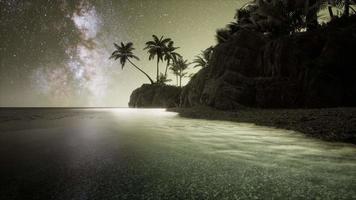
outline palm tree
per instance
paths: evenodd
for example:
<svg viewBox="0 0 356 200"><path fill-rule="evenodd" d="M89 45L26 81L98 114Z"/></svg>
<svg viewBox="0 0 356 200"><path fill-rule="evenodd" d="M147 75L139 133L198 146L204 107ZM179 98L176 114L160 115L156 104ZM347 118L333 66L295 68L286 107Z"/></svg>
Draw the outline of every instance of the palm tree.
<svg viewBox="0 0 356 200"><path fill-rule="evenodd" d="M172 40L169 38L164 38L163 36L160 38L159 39L156 35L152 35L153 39L154 40L146 42L146 46L144 49L144 50L148 50L149 56L149 60L151 60L157 57L157 73L156 78L158 82L159 79L159 62L162 61L163 61L163 57L165 53L166 44Z"/></svg>
<svg viewBox="0 0 356 200"><path fill-rule="evenodd" d="M177 78L177 83L178 81L178 77L179 79L179 87L181 87L182 83L182 78L186 76L187 74L188 73L184 72L188 67L190 64L187 60L183 60L183 58L179 58L176 62L172 63L172 65L171 69L176 76Z"/></svg>
<svg viewBox="0 0 356 200"><path fill-rule="evenodd" d="M334 18L334 14L332 9L334 2L333 4L333 0L328 0L328 10L330 18L333 19Z"/></svg>
<svg viewBox="0 0 356 200"><path fill-rule="evenodd" d="M350 0L344 0L344 11L343 15L345 16L349 16L350 4Z"/></svg>
<svg viewBox="0 0 356 200"><path fill-rule="evenodd" d="M204 68L208 66L208 62L205 58L200 55L198 55L193 61L193 63L196 64L192 67L195 67L193 68L200 67Z"/></svg>
<svg viewBox="0 0 356 200"><path fill-rule="evenodd" d="M164 54L164 60L167 62L164 75L167 77L167 73L169 65L170 65L172 60L173 60L174 63L178 58L183 57L178 53L174 51L180 47L174 47L174 43L173 41L169 41L168 44L165 49Z"/></svg>
<svg viewBox="0 0 356 200"><path fill-rule="evenodd" d="M176 79L176 86L179 86L179 81L178 79L179 75L179 71L178 66L179 65L173 64L177 62L174 62L169 69L172 71L173 75L175 75Z"/></svg>
<svg viewBox="0 0 356 200"><path fill-rule="evenodd" d="M130 58L138 60L140 59L138 57L134 55L132 51L134 50L132 41L126 44L125 45L122 41L121 44L121 45L114 43L114 45L116 49L112 54L109 59L114 59L117 60L118 58L123 69L127 61L137 69L141 72L150 80L151 84L155 83L154 82L148 74L141 69L130 60Z"/></svg>
<svg viewBox="0 0 356 200"><path fill-rule="evenodd" d="M321 8L326 7L328 8L329 15L332 20L335 16L334 12L333 13L333 8L334 8L338 9L336 10L342 12L342 16L349 16L350 14L350 10L352 10L355 14L356 12L352 6L351 7L352 3L356 4L356 0L320 0L316 1L319 2ZM338 13L336 16L339 16Z"/></svg>
<svg viewBox="0 0 356 200"><path fill-rule="evenodd" d="M162 73L160 73L159 79L157 83L160 84L166 84L168 82L173 81L170 79L168 79L168 77Z"/></svg>
<svg viewBox="0 0 356 200"><path fill-rule="evenodd" d="M350 15L350 11L351 9L353 13L356 14L356 10L350 5L354 5L356 4L356 0L344 0L343 5L344 3L344 16L348 16Z"/></svg>
<svg viewBox="0 0 356 200"><path fill-rule="evenodd" d="M296 0L292 1L286 0L256 0L247 4L237 11L235 18L237 18L238 26L241 27L256 30L267 33L272 33L273 35L290 34L307 28L309 30L318 27L317 14L321 9L327 8L327 0ZM231 30L236 26L231 26L227 28ZM342 0L334 0L338 2Z"/></svg>
<svg viewBox="0 0 356 200"><path fill-rule="evenodd" d="M226 42L232 37L231 32L231 31L226 28L222 28L224 29L218 29L216 32L216 40L218 44Z"/></svg>
<svg viewBox="0 0 356 200"><path fill-rule="evenodd" d="M351 6L352 4L356 4L356 1L354 0L329 0L331 5L332 6L337 8L338 9L342 9L343 7L343 12L342 16L349 16L350 14L350 10L351 10L355 13L356 13L355 9L352 7Z"/></svg>
<svg viewBox="0 0 356 200"><path fill-rule="evenodd" d="M213 47L212 46L208 48L201 52L201 54L197 56L196 57L193 61L194 64L195 62L195 64L194 68L199 67L200 67L204 68L209 66L209 64L213 50Z"/></svg>

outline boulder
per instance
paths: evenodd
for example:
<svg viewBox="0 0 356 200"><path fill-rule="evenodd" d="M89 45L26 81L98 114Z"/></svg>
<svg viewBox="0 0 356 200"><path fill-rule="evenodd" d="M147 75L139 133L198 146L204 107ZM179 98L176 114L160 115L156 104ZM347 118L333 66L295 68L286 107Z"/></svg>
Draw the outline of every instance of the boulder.
<svg viewBox="0 0 356 200"><path fill-rule="evenodd" d="M139 88L135 90L134 90L130 97L129 106L129 107L134 108L166 108L175 107L179 106L181 88L178 87L161 84L144 84Z"/></svg>

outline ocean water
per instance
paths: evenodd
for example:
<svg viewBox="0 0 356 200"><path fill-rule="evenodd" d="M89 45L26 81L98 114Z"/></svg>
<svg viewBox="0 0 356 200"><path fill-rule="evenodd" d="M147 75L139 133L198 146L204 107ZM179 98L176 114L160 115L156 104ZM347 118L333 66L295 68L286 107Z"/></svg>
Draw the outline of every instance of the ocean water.
<svg viewBox="0 0 356 200"><path fill-rule="evenodd" d="M0 199L356 199L356 146L342 143L331 143L305 137L304 135L290 131L241 123L180 118L177 113L167 112L161 109L0 109Z"/></svg>

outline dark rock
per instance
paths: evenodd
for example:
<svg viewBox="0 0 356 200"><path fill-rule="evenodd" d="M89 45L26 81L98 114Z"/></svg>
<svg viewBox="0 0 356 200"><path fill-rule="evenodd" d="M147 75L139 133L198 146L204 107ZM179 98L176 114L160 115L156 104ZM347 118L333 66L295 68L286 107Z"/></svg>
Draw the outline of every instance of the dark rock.
<svg viewBox="0 0 356 200"><path fill-rule="evenodd" d="M203 68L203 69L198 72L200 73L195 74L191 79L187 85L183 88L181 96L180 105L181 107L185 107L196 106L201 104L203 103L199 100L201 99L202 92L204 88L206 80L208 80L209 68Z"/></svg>
<svg viewBox="0 0 356 200"><path fill-rule="evenodd" d="M201 102L202 104L225 110L231 110L241 108L241 105L253 105L255 98L255 93L253 84L250 80L250 78L244 76L238 73L230 71L226 71L221 77L215 79L211 79L206 82L201 98Z"/></svg>
<svg viewBox="0 0 356 200"><path fill-rule="evenodd" d="M203 69L196 74L184 89L181 96L181 106L186 107L201 105L205 105L227 110L240 108L244 105L251 106L255 104L255 96L254 81L250 78L257 75L260 72L255 68L257 61L255 58L259 56L261 47L266 43L263 35L252 31L243 30L234 35L230 42L223 43L215 47L211 62L211 67Z"/></svg>
<svg viewBox="0 0 356 200"><path fill-rule="evenodd" d="M216 78L224 75L228 71L236 72L248 77L253 77L258 75L259 71L256 64L258 60L257 58L260 54L260 49L265 45L266 41L265 37L262 34L251 31L245 30L241 30L234 35L228 42L222 43L216 46L211 59L209 77Z"/></svg>
<svg viewBox="0 0 356 200"><path fill-rule="evenodd" d="M179 106L179 101L181 90L181 88L173 86L166 85L160 84L144 84L139 88L135 90L134 90L130 97L129 106L129 107L138 108L164 108L175 107Z"/></svg>
<svg viewBox="0 0 356 200"><path fill-rule="evenodd" d="M254 79L255 81L255 86L256 94L255 99L256 103L255 106L262 108L290 108L292 107L295 108L303 106L300 102L300 95L301 95L299 90L298 83L289 79L277 78L265 77L267 78L258 78Z"/></svg>
<svg viewBox="0 0 356 200"><path fill-rule="evenodd" d="M201 105L209 106L220 109L231 110L240 108L244 106L253 107L275 108L279 107L283 108L352 106L356 106L356 67L353 50L356 46L356 15L351 17L338 19L323 27L316 30L277 38L269 38L262 34L251 31L243 30L238 31L231 39L224 43L219 44L215 48L208 68L203 69L196 74L184 89L181 95L181 106L186 107Z"/></svg>

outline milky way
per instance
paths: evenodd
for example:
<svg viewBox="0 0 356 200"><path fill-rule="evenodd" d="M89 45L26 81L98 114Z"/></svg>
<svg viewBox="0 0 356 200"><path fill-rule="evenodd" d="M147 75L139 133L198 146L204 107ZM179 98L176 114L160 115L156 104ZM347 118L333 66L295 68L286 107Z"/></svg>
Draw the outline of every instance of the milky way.
<svg viewBox="0 0 356 200"><path fill-rule="evenodd" d="M0 0L0 87L0 106L126 106L131 92L136 88L147 82L147 78L128 64L122 71L119 63L108 59L113 49L113 42L133 42L136 49L134 53L141 59L135 63L153 77L155 73L155 62L148 61L147 52L143 51L144 43L152 38L152 34L162 35L172 38L177 46L181 47L178 51L186 58L191 60L204 49L215 43L214 38L216 29L224 26L232 20L236 9L244 2L237 0L131 0L79 0L75 1L65 0ZM175 79L170 73L170 79ZM186 83L188 79L182 81Z"/></svg>
<svg viewBox="0 0 356 200"><path fill-rule="evenodd" d="M95 6L91 5L88 1L82 0L77 6L77 8L73 13L69 13L65 16L72 20L76 28L79 33L80 39L78 43L74 45L66 47L65 51L67 58L63 66L52 67L50 70L44 70L44 68L40 68L36 69L34 79L37 83L36 87L38 87L42 93L47 93L51 92L51 97L53 101L58 101L67 104L67 100L74 96L79 99L85 97L86 105L93 106L102 104L102 99L106 96L107 87L110 77L105 72L105 68L111 65L105 58L109 55L108 51L101 47L101 43L100 38L97 37L102 25L102 20L98 15ZM68 83L75 80L76 86L74 90L71 84Z"/></svg>

